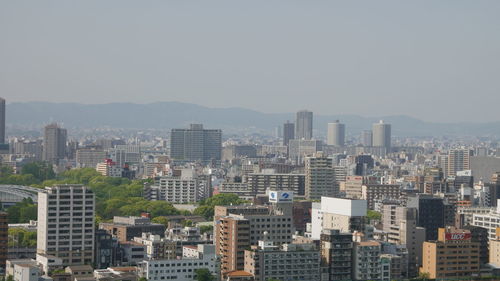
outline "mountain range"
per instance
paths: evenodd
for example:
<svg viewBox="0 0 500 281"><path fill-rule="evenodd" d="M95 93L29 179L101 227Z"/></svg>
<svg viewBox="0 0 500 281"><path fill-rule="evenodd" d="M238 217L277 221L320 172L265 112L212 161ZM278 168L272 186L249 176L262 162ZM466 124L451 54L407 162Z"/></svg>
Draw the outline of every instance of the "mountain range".
<svg viewBox="0 0 500 281"><path fill-rule="evenodd" d="M293 122L295 113L265 113L243 108L211 108L194 104L175 102L161 102L145 104L123 103L95 104L32 102L16 102L7 105L7 124L9 128L40 128L46 124L52 122L63 123L66 128L112 128L135 129L161 129L182 128L191 123L202 123L207 128L222 128L226 133L244 131L267 131L271 133L274 129L288 120ZM355 135L364 130L370 129L372 124L382 120L392 125L393 136L500 136L500 122L478 123L436 123L424 121L404 115L392 116L364 117L357 115L324 115L314 114L314 130L322 136L326 133L327 123L337 120L346 124L347 134Z"/></svg>

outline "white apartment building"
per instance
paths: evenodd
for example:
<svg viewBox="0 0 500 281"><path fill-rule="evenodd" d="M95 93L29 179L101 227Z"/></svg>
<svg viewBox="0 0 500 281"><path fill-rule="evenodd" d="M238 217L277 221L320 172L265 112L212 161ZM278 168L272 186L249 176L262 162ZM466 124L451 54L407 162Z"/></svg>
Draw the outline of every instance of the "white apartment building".
<svg viewBox="0 0 500 281"><path fill-rule="evenodd" d="M196 280L196 270L201 269L207 269L214 275L219 276L219 262L215 253L215 245L201 244L198 246L199 258L191 258L155 260L144 260L138 264L138 273L140 277L143 277L150 281L163 280L190 281Z"/></svg>
<svg viewBox="0 0 500 281"><path fill-rule="evenodd" d="M182 169L180 177L170 176L160 177L156 179L154 185L145 186L144 197L148 200L157 200L166 201L172 203L179 203L183 204L188 203L198 202L206 198L210 195L211 184L210 180L210 176L200 176L196 175L194 170L190 169Z"/></svg>
<svg viewBox="0 0 500 281"><path fill-rule="evenodd" d="M95 209L95 200L93 192L88 188L82 185L57 185L52 187L47 187L42 191L38 193L38 219L37 242L37 253L42 254L55 256L61 258L64 266L90 264L93 262L94 238L95 227L94 223Z"/></svg>
<svg viewBox="0 0 500 281"><path fill-rule="evenodd" d="M321 203L313 203L312 209L311 238L315 239L319 239L323 229L336 229L342 232L353 232L354 230L363 231L364 222L367 212L367 204L366 200L359 200L328 197L323 196L321 199Z"/></svg>

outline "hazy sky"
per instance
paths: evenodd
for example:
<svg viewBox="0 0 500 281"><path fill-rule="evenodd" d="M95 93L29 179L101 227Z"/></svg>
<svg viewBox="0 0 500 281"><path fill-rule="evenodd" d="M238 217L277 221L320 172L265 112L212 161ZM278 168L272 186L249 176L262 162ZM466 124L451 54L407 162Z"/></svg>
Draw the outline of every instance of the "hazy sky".
<svg viewBox="0 0 500 281"><path fill-rule="evenodd" d="M0 4L0 94L10 102L29 101L81 102L86 103L178 101L195 103L212 107L245 107L267 112L290 112L306 108L321 114L357 114L368 116L404 114L430 121L500 121L500 1L496 0L362 1L280 1L276 0L258 1L188 1L184 0L138 1L113 0L49 1L2 0Z"/></svg>

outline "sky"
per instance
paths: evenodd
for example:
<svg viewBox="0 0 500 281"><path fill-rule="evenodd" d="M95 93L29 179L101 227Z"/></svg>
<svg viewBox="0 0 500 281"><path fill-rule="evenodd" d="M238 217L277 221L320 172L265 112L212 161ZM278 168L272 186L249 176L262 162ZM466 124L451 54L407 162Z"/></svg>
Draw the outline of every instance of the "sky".
<svg viewBox="0 0 500 281"><path fill-rule="evenodd" d="M316 1L272 0L232 1L138 0L32 1L0 1L0 95L10 102L38 101L91 103L180 101L214 107L242 107L267 112L291 112L307 108L318 114L354 114L366 116L407 115L427 121L444 122L473 122L500 121L500 1L423 0L415 1L388 0L344 1Z"/></svg>

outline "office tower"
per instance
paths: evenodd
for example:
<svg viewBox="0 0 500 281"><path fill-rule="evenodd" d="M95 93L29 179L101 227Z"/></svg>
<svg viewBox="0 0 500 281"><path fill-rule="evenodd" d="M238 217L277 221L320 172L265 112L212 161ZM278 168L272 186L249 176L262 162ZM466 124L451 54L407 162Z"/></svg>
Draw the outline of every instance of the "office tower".
<svg viewBox="0 0 500 281"><path fill-rule="evenodd" d="M305 179L305 195L308 200L314 200L319 199L323 196L328 196L333 197L338 195L339 191L335 183L333 164L332 158L329 158L318 152L315 156L311 157L307 157L305 163L305 170L306 174Z"/></svg>
<svg viewBox="0 0 500 281"><path fill-rule="evenodd" d="M78 149L76 152L76 162L78 167L85 168L85 167L92 168L96 168L98 164L105 160L107 155L106 154L106 153L101 147L97 146L90 146L92 147L87 147Z"/></svg>
<svg viewBox="0 0 500 281"><path fill-rule="evenodd" d="M290 140L295 138L295 124L288 121L283 125L283 145L286 146L288 145L289 141Z"/></svg>
<svg viewBox="0 0 500 281"><path fill-rule="evenodd" d="M5 132L6 114L6 110L5 99L1 98L0 99L0 144L2 144L6 143L5 137Z"/></svg>
<svg viewBox="0 0 500 281"><path fill-rule="evenodd" d="M305 110L297 112L296 116L295 131L295 138L299 140L303 139L308 140L312 139L313 135L313 112L307 111L308 110Z"/></svg>
<svg viewBox="0 0 500 281"><path fill-rule="evenodd" d="M469 230L459 229L452 227L439 228L437 241L426 241L423 245L423 263L419 273L427 273L429 279L447 279L454 280L464 278L470 278L471 275L479 273L479 242L471 242L471 234Z"/></svg>
<svg viewBox="0 0 500 281"><path fill-rule="evenodd" d="M373 134L371 130L365 130L362 132L361 139L361 144L366 147L370 147L373 146Z"/></svg>
<svg viewBox="0 0 500 281"><path fill-rule="evenodd" d="M66 129L62 128L57 124L53 123L45 126L44 132L43 153L43 160L48 162L52 164L58 164L60 160L65 158L67 142L67 133Z"/></svg>
<svg viewBox="0 0 500 281"><path fill-rule="evenodd" d="M333 123L328 123L327 134L327 143L328 145L339 146L344 146L345 144L345 124L339 123L339 120L337 120Z"/></svg>
<svg viewBox="0 0 500 281"><path fill-rule="evenodd" d="M352 271L352 254L353 242L352 233L346 233L331 229L324 229L320 236L320 249L322 264L321 263L322 271L321 280L352 280L351 269Z"/></svg>
<svg viewBox="0 0 500 281"><path fill-rule="evenodd" d="M445 226L445 206L443 198L435 197L431 195L425 194L417 194L414 196L408 197L407 207L417 209L417 226L426 228L426 240L436 240L438 237L438 229Z"/></svg>
<svg viewBox="0 0 500 281"><path fill-rule="evenodd" d="M366 176L369 170L374 168L374 160L372 156L370 155L357 155L355 158L355 165L356 163L355 171L355 175L358 176Z"/></svg>
<svg viewBox="0 0 500 281"><path fill-rule="evenodd" d="M7 213L5 212L1 212L0 210L0 271L5 270L7 257L8 255L8 226Z"/></svg>
<svg viewBox="0 0 500 281"><path fill-rule="evenodd" d="M417 211L415 208L411 208L390 204L384 204L382 216L383 230L388 235L387 240L390 243L398 245L406 245L408 252L408 277L413 277L418 275L418 268L422 260L422 244L425 240L425 228L421 227L417 227Z"/></svg>
<svg viewBox="0 0 500 281"><path fill-rule="evenodd" d="M378 123L374 123L372 128L373 134L373 138L372 145L375 147L384 147L388 150L390 149L391 145L391 125L386 123L382 120Z"/></svg>
<svg viewBox="0 0 500 281"><path fill-rule="evenodd" d="M320 280L320 255L315 244L300 244L296 243L290 244L285 244L280 247L275 246L271 241L259 241L258 246L252 246L250 250L245 250L245 271L251 273L254 277L254 281L279 280L291 280L314 281Z"/></svg>
<svg viewBox="0 0 500 281"><path fill-rule="evenodd" d="M38 218L37 241L37 253L42 254L55 256L63 259L63 266L74 265L92 264L93 260L94 240L94 236L95 228L94 224L95 210L95 200L93 192L87 187L80 185L57 185L52 187L47 187L42 191L38 193Z"/></svg>
<svg viewBox="0 0 500 281"><path fill-rule="evenodd" d="M470 158L472 155L472 150L468 149L453 149L448 152L447 170L447 176L456 176L457 172L470 169Z"/></svg>
<svg viewBox="0 0 500 281"><path fill-rule="evenodd" d="M189 162L194 161L201 161L205 162L216 161L221 161L222 139L222 131L218 129L209 130L207 129L203 129L203 124L191 124L189 129L172 129L170 139L170 155L172 159L180 161L185 161Z"/></svg>

